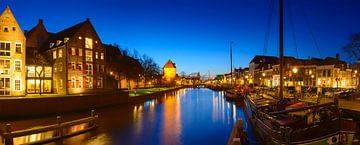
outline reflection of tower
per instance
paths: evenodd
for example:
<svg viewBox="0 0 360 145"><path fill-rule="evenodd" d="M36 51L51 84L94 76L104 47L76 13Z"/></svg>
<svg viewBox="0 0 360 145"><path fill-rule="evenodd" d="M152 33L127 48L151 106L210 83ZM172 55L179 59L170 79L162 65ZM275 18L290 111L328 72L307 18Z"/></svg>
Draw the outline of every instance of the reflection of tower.
<svg viewBox="0 0 360 145"><path fill-rule="evenodd" d="M181 112L180 95L174 95L176 96L170 95L172 96L167 97L164 103L164 108L163 112L161 125L162 125L161 131L162 137L161 136L162 139L160 144L167 144L165 145L174 144L179 144L182 130L181 121Z"/></svg>
<svg viewBox="0 0 360 145"><path fill-rule="evenodd" d="M163 78L165 82L165 83L169 84L173 84L175 82L176 72L176 64L174 63L170 60L168 60L168 62L164 65L163 70Z"/></svg>

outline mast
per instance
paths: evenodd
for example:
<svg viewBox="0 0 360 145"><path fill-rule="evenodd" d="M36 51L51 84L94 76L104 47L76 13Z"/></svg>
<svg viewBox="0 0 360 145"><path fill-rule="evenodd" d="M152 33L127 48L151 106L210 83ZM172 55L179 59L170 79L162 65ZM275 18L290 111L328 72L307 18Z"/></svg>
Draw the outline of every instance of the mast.
<svg viewBox="0 0 360 145"><path fill-rule="evenodd" d="M230 63L231 67L230 74L231 75L230 82L230 86L232 87L233 76L232 67L232 47L233 41L230 41Z"/></svg>
<svg viewBox="0 0 360 145"><path fill-rule="evenodd" d="M283 0L279 0L279 14L280 16L279 21L280 19L279 25L280 23L279 28L279 44L280 48L279 55L279 60L280 70L279 68L280 74L280 84L279 95L280 99L283 99L283 68L284 64L283 47L284 47L283 40Z"/></svg>

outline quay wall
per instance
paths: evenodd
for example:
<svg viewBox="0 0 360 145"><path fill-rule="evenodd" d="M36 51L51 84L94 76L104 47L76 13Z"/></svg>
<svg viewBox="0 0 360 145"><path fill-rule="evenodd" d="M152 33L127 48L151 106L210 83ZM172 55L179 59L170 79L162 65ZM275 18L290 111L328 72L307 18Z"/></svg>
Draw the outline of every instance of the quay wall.
<svg viewBox="0 0 360 145"><path fill-rule="evenodd" d="M110 93L82 95L57 96L45 97L14 97L0 98L0 119L12 119L28 117L33 116L38 116L62 114L62 113L80 111L85 111L96 108L125 103L129 102L129 92L116 91L118 92Z"/></svg>

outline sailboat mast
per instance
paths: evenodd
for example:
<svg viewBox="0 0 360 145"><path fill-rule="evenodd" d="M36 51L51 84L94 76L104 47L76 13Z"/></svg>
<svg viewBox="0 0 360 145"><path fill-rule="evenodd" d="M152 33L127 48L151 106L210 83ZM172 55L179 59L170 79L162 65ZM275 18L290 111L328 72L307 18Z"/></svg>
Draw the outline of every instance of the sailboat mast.
<svg viewBox="0 0 360 145"><path fill-rule="evenodd" d="M230 85L232 88L233 74L232 69L233 71L232 66L232 47L233 41L231 41L230 44L230 61L231 69L230 74L231 72L230 76L231 75L230 81Z"/></svg>
<svg viewBox="0 0 360 145"><path fill-rule="evenodd" d="M279 23L280 24L279 31L279 45L280 49L279 54L279 62L280 70L279 68L280 74L280 85L279 96L281 100L283 97L283 80L284 82L283 71L284 62L283 49L284 46L283 41L283 0L279 0L279 16L280 14Z"/></svg>

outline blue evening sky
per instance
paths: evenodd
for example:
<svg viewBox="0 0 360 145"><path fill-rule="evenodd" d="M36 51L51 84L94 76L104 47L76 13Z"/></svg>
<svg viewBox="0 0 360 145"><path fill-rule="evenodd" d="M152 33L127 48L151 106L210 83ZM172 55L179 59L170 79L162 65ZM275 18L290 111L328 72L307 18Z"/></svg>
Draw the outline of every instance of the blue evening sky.
<svg viewBox="0 0 360 145"><path fill-rule="evenodd" d="M139 53L153 57L158 64L162 67L169 58L177 64L177 73L184 71L188 73L198 72L215 74L229 72L230 68L229 57L229 42L234 40L233 55L233 66L238 67L246 67L253 56L263 54L264 40L269 13L269 0L58 0L4 0L0 2L3 10L9 4L23 30L29 30L36 24L39 18L44 19L44 23L49 32L56 32L90 18L100 37L104 43L117 43L122 47L132 50L136 49ZM312 30L321 50L321 56L335 56L336 53L341 52L340 48L347 43L351 33L360 32L360 0L284 0L290 2L293 15L299 58L321 57L315 46L303 15L304 10ZM278 11L276 2L268 48L268 55L278 55ZM286 14L285 35L285 55L296 56L289 18ZM286 10L287 15L290 12ZM343 54L342 58L346 60Z"/></svg>

